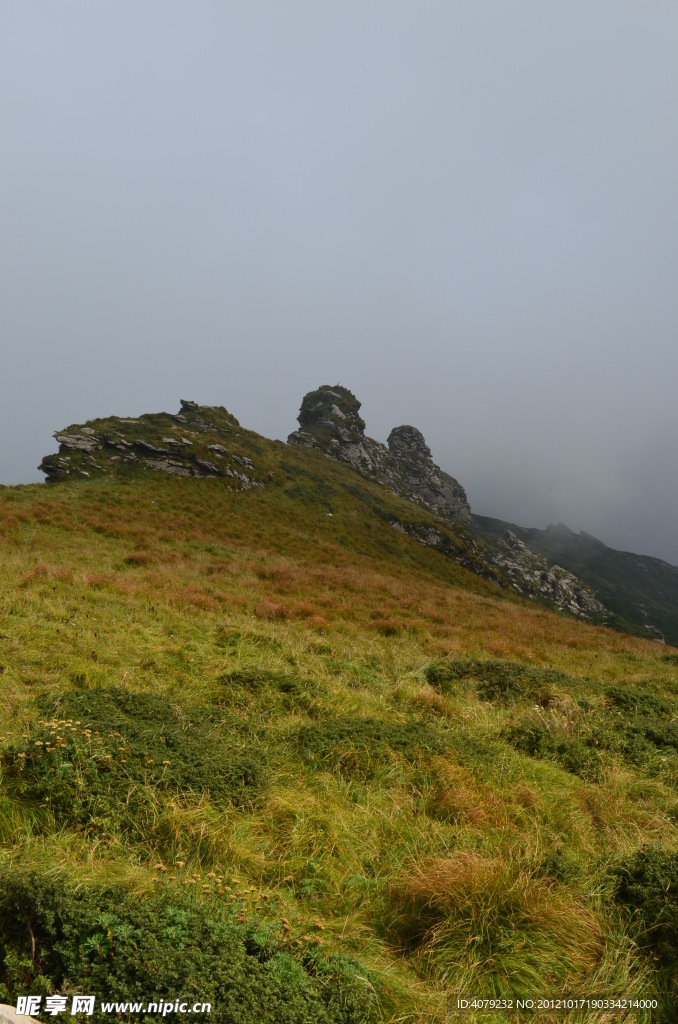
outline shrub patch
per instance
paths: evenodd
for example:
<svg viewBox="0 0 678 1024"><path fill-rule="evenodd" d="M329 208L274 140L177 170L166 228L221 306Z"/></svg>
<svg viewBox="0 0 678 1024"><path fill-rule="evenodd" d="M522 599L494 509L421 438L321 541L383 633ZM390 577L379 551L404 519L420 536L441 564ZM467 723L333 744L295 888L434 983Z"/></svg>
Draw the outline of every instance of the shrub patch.
<svg viewBox="0 0 678 1024"><path fill-rule="evenodd" d="M237 702L245 694L250 702L253 695L264 706L278 707L282 710L301 709L308 712L320 689L315 681L291 674L271 671L255 667L222 674L218 680L224 688L224 696L229 696Z"/></svg>
<svg viewBox="0 0 678 1024"><path fill-rule="evenodd" d="M395 757L401 757L410 762L415 762L425 755L441 751L445 745L445 739L441 732L426 724L415 720L404 723L393 723L379 719L342 716L316 724L302 727L293 734L292 739L306 762L314 763L317 767L336 769L345 774L369 775L373 769L390 761Z"/></svg>
<svg viewBox="0 0 678 1024"><path fill-rule="evenodd" d="M98 999L164 1000L183 998L191 1005L197 1000L213 1004L209 1019L219 1024L308 1024L371 1024L378 1019L374 986L364 965L349 957L322 953L309 943L296 948L294 954L282 926L273 930L264 946L254 939L259 923L239 921L236 908L208 905L179 893L160 893L144 901L130 895L120 886L104 888L65 886L60 880L35 874L28 876L5 875L0 881L0 1000L14 1003L18 994L93 992L98 996L93 1022L111 1020L99 1010Z"/></svg>
<svg viewBox="0 0 678 1024"><path fill-rule="evenodd" d="M428 667L425 673L427 681L444 693L451 693L459 689L458 683L469 681L473 683L478 695L482 700L505 703L523 701L548 707L554 695L554 687L571 684L571 678L561 672L550 669L541 669L515 662L497 660L451 659L434 663Z"/></svg>
<svg viewBox="0 0 678 1024"><path fill-rule="evenodd" d="M599 751L585 740L578 738L568 739L555 736L542 726L536 723L512 726L502 731L501 736L517 750L532 757L550 761L567 771L589 782L599 782L602 763Z"/></svg>
<svg viewBox="0 0 678 1024"><path fill-rule="evenodd" d="M641 850L626 858L616 867L614 873L617 882L616 897L618 902L633 912L635 929L642 945L646 946L656 956L663 966L674 967L678 964L678 851L667 851L656 847Z"/></svg>
<svg viewBox="0 0 678 1024"><path fill-rule="evenodd" d="M216 803L250 804L264 783L263 759L253 735L245 735L238 719L228 720L210 707L190 706L179 708L163 697L111 688L67 694L39 702L44 717L23 744L6 749L2 756L3 775L12 795L49 807L60 823L106 831L119 826L128 831L141 828L159 802L175 793L207 795Z"/></svg>

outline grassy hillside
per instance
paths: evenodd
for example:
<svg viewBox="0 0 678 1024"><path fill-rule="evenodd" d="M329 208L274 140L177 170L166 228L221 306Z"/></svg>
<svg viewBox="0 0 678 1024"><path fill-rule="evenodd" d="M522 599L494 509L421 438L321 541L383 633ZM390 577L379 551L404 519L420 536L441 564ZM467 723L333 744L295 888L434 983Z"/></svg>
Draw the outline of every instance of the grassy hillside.
<svg viewBox="0 0 678 1024"><path fill-rule="evenodd" d="M572 572L595 590L598 597L614 615L613 625L633 634L648 636L648 626L658 629L670 645L678 645L678 568L657 558L619 551L608 547L594 537L585 533L576 534L562 525L551 525L545 530L523 527L487 517L473 516L473 528L488 541L494 542L509 528L531 548Z"/></svg>
<svg viewBox="0 0 678 1024"><path fill-rule="evenodd" d="M392 521L427 525L427 515L313 451L289 449L242 432L264 486L236 493L222 478L186 479L151 473L0 490L0 765L0 1002L22 993L93 992L118 999L191 994L215 1002L214 1022L297 1024L447 1021L460 998L594 997L659 1000L656 1012L631 1007L625 1021L675 1020L678 858L678 656L656 644L578 623L521 601L457 562L478 557L463 530L449 532L445 555L392 528ZM620 1010L540 1011L538 1021L617 1021ZM465 1021L511 1021L515 1015L501 1009L464 1014Z"/></svg>

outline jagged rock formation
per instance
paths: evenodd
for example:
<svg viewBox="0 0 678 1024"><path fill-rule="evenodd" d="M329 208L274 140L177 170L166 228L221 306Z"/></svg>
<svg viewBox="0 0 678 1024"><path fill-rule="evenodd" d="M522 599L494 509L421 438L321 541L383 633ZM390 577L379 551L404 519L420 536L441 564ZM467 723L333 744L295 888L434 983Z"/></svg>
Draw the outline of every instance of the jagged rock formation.
<svg viewBox="0 0 678 1024"><path fill-rule="evenodd" d="M471 510L463 487L434 463L429 449L421 432L413 426L405 425L392 429L385 445L365 435L365 423L359 414L361 402L345 387L324 385L304 396L299 415L299 429L288 436L288 443L316 448L332 458L349 465L363 475L381 483L394 493L424 506L444 520L466 526L471 521ZM604 621L611 615L608 610L596 597L595 592L572 573L530 550L516 535L509 532L487 551L481 551L471 538L474 555L467 566L475 572L492 577L487 568L488 561L499 571L495 581L508 580L520 594L583 618ZM391 525L422 543L444 552L443 537L436 529L393 521Z"/></svg>
<svg viewBox="0 0 678 1024"><path fill-rule="evenodd" d="M430 507L444 518L448 518L468 524L470 517L470 508L465 491L456 479L439 468L433 461L430 451L421 432L415 427L404 425L393 429L387 440L387 445L398 466L405 493L417 495L415 499Z"/></svg>
<svg viewBox="0 0 678 1024"><path fill-rule="evenodd" d="M435 464L421 432L414 427L405 425L392 429L387 446L365 435L365 422L359 415L360 403L349 390L338 385L333 387L325 385L303 397L299 418L300 428L288 436L288 443L316 448L338 461L346 463L363 475L377 480L397 495L408 498L434 511L443 518L466 524L470 519L470 507L463 487Z"/></svg>
<svg viewBox="0 0 678 1024"><path fill-rule="evenodd" d="M539 599L553 605L557 608L583 618L604 621L612 614L597 598L594 591L569 571L555 564L550 564L545 557L533 551L510 530L506 530L497 548L488 557L511 581L516 590L524 596Z"/></svg>
<svg viewBox="0 0 678 1024"><path fill-rule="evenodd" d="M469 532L446 528L447 524L440 522L442 530L430 525L393 518L389 520L392 528L426 546L434 549L444 556L452 558L458 564L504 588L508 585L507 577L494 567Z"/></svg>
<svg viewBox="0 0 678 1024"><path fill-rule="evenodd" d="M145 468L178 476L201 477L228 477L231 488L244 489L264 484L257 476L251 459L242 453L241 434L237 432L238 421L222 407L201 407L194 402L182 400L180 412L175 415L164 413L143 415L137 419L114 417L96 420L84 426L75 425L53 435L60 444L59 453L45 456L39 467L51 483L82 477L113 474Z"/></svg>

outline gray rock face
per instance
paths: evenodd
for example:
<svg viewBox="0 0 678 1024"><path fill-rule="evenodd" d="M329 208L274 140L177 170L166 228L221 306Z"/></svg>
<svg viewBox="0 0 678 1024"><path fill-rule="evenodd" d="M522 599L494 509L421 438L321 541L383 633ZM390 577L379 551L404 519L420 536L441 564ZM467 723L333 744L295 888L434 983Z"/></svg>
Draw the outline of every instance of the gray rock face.
<svg viewBox="0 0 678 1024"><path fill-rule="evenodd" d="M398 520L392 520L390 524L397 531L408 536L429 547L439 549L443 543L443 536L439 531L432 527L403 523Z"/></svg>
<svg viewBox="0 0 678 1024"><path fill-rule="evenodd" d="M458 481L443 471L434 463L429 449L422 434L417 428L405 425L393 429L387 440L388 447L397 464L402 482L406 491L419 495L419 500L433 509L444 518L466 523L470 520L470 509L465 491Z"/></svg>
<svg viewBox="0 0 678 1024"><path fill-rule="evenodd" d="M498 549L491 556L491 560L511 581L518 592L529 598L537 598L583 619L594 619L603 621L611 615L608 609L597 599L593 590L569 571L555 564L549 563L545 557L533 551L510 530L506 530Z"/></svg>
<svg viewBox="0 0 678 1024"><path fill-rule="evenodd" d="M412 426L400 426L391 431L387 446L365 435L365 422L359 415L360 403L350 391L338 385L333 387L325 385L304 397L299 415L299 429L288 436L288 443L317 448L333 459L347 464L364 476L374 479L399 496L408 498L434 511L442 517L464 523L470 520L470 508L463 487L435 464L421 432Z"/></svg>
<svg viewBox="0 0 678 1024"><path fill-rule="evenodd" d="M100 443L91 429L83 429L80 434L74 434L56 433L53 435L60 445L73 450L78 450L87 452L91 452L96 450L100 447Z"/></svg>

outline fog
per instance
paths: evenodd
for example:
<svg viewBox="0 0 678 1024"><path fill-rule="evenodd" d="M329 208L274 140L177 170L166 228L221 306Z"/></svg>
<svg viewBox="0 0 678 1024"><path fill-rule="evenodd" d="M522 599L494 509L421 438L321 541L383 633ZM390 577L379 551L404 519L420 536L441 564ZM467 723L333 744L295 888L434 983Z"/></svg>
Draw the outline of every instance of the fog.
<svg viewBox="0 0 678 1024"><path fill-rule="evenodd" d="M293 429L303 393L324 383L346 385L361 399L369 434L383 440L393 425L410 422L422 429L437 461L465 485L474 511L535 527L559 520L615 546L678 561L676 448L678 345L678 117L678 6L671 0L458 0L303 2L124 0L108 3L6 0L0 5L1 249L0 481L8 485L39 480L38 461L55 447L52 431L96 416L177 410L180 398L227 406L248 428L282 439Z"/></svg>

